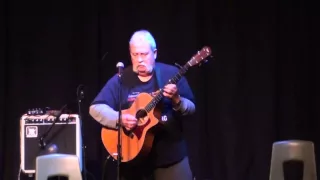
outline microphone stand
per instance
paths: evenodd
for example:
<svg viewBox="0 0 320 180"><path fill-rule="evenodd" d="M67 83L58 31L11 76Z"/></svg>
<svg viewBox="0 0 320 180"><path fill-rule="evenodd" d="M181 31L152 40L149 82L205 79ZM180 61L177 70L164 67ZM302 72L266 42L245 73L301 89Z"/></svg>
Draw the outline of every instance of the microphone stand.
<svg viewBox="0 0 320 180"><path fill-rule="evenodd" d="M120 180L120 164L122 159L121 138L122 120L122 106L121 108L122 100L121 93L122 79L122 75L120 71L118 75L119 87L118 97L119 107L118 122L117 126L118 134L117 154L117 180Z"/></svg>
<svg viewBox="0 0 320 180"><path fill-rule="evenodd" d="M82 118L81 103L84 98L83 86L81 83L77 88L77 92L78 108L78 112L80 124L81 135L82 147L82 161L83 171L83 175L82 175L84 180L87 180L87 176L86 163L85 149L86 147L83 142L84 141L83 128L82 122L83 122Z"/></svg>

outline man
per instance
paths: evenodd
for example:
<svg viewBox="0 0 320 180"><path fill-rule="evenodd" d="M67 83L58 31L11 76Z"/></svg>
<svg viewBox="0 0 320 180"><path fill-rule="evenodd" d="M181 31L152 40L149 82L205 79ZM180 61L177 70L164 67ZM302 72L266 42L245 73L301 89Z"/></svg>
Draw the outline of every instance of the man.
<svg viewBox="0 0 320 180"><path fill-rule="evenodd" d="M163 63L155 62L157 55L157 50L155 41L151 33L146 30L139 30L134 33L129 42L129 48L132 65L123 71L122 80L122 100L121 104L123 109L128 109L140 92L150 93L150 95L154 95L159 88L163 88L164 99L159 102L162 106L162 112L160 122L162 124L161 129L155 136L153 146L149 157L144 164L133 167L121 166L121 176L123 180L140 179L147 179L152 176L155 180L192 180L192 174L189 165L185 141L182 136L181 124L185 115L189 115L195 112L195 106L192 92L187 81L184 77L176 84L165 84L178 73L178 68ZM114 75L106 84L93 101L89 111L91 116L97 121L104 126L115 128L118 120L119 103L118 100L119 87L118 76ZM137 123L135 116L128 114L122 114L122 125L128 130L134 128Z"/></svg>

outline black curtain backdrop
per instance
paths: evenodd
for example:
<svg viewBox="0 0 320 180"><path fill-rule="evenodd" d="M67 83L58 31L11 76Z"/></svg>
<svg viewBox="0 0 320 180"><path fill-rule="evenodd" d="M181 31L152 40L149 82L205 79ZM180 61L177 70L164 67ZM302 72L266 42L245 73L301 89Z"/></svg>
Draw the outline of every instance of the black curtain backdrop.
<svg viewBox="0 0 320 180"><path fill-rule="evenodd" d="M173 64L177 62L183 64L206 44L212 48L214 58L203 66L190 69L186 76L194 92L197 103L197 113L184 124L192 169L198 180L208 179L217 180L267 180L269 176L272 142L290 139L312 140L315 144L318 165L320 149L319 92L318 82L319 72L319 22L317 8L308 1L256 1L252 0L242 1L229 0L151 1L129 1L117 0L77 2L4 0L1 4L0 41L1 45L0 88L1 101L0 136L0 179L7 180L17 179L20 164L19 119L28 108L49 106L54 109L59 109L68 102L76 113L76 89L79 84L85 84L85 99L82 105L87 168L96 180L101 179L104 165L107 155L100 138L100 126L88 114L88 106L103 85L116 71L115 64L120 61L129 66L128 41L134 31L142 28L150 30L156 39L159 53L157 61ZM107 167L105 179L111 179L115 172L115 162L109 161Z"/></svg>

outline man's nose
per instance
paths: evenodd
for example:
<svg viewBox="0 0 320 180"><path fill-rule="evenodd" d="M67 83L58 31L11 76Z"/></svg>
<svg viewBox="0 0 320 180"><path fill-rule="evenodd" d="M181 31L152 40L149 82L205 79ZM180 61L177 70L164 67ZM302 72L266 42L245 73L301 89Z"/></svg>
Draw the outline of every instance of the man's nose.
<svg viewBox="0 0 320 180"><path fill-rule="evenodd" d="M138 56L138 61L139 63L143 62L143 58L140 56Z"/></svg>

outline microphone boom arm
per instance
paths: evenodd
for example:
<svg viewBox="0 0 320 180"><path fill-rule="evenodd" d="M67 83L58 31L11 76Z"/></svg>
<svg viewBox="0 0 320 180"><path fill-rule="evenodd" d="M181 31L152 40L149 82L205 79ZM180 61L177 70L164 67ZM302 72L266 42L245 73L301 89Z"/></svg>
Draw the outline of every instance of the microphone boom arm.
<svg viewBox="0 0 320 180"><path fill-rule="evenodd" d="M56 117L51 125L48 130L41 135L39 141L39 145L43 150L46 146L46 144L45 139L48 135L52 129L54 127L56 123L59 119L63 113L64 109L68 106L67 105L66 103L61 109L59 113Z"/></svg>

